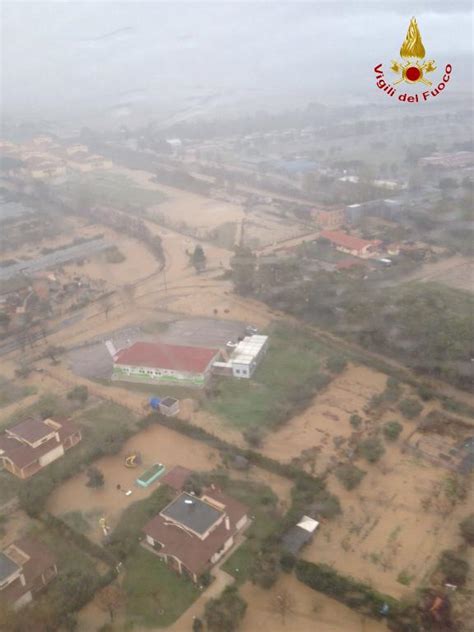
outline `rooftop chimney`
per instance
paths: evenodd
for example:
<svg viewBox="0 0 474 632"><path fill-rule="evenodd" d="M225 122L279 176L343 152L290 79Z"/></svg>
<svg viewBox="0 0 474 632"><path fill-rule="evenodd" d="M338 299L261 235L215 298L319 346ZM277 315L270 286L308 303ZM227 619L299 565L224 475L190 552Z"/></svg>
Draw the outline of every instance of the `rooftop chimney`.
<svg viewBox="0 0 474 632"><path fill-rule="evenodd" d="M226 530L230 531L230 520L228 515L226 515L225 518L225 524Z"/></svg>

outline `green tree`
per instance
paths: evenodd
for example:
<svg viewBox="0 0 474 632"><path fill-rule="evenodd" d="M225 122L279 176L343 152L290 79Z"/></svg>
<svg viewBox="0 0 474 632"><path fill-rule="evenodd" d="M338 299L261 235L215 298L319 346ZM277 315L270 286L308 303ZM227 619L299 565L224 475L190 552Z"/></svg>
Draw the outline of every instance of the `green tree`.
<svg viewBox="0 0 474 632"><path fill-rule="evenodd" d="M263 588L268 589L274 585L278 578L280 569L279 557L276 551L261 551L255 558L250 573L250 577L253 583L257 584Z"/></svg>
<svg viewBox="0 0 474 632"><path fill-rule="evenodd" d="M357 414L352 414L350 418L350 422L351 426L355 429L359 429L362 423L362 417Z"/></svg>
<svg viewBox="0 0 474 632"><path fill-rule="evenodd" d="M463 520L459 525L461 534L467 543L474 546L474 513L472 513Z"/></svg>
<svg viewBox="0 0 474 632"><path fill-rule="evenodd" d="M245 614L247 608L247 604L244 599L240 596L235 586L228 586L218 598L211 599L206 603L204 616L210 632L235 632L238 628Z"/></svg>
<svg viewBox="0 0 474 632"><path fill-rule="evenodd" d="M89 395L89 394L87 385L79 385L71 389L67 394L67 398L71 400L75 400L84 405L87 400Z"/></svg>
<svg viewBox="0 0 474 632"><path fill-rule="evenodd" d="M104 475L97 467L91 466L86 472L88 479L85 485L92 488L98 488L104 486Z"/></svg>
<svg viewBox="0 0 474 632"><path fill-rule="evenodd" d="M390 421L384 424L383 429L384 436L390 441L394 441L398 438L400 434L404 427L398 421L394 420L395 421Z"/></svg>
<svg viewBox="0 0 474 632"><path fill-rule="evenodd" d="M331 356L327 359L326 366L328 370L332 373L340 373L347 367L347 360L343 356L337 355L335 356Z"/></svg>
<svg viewBox="0 0 474 632"><path fill-rule="evenodd" d="M5 312L4 311L0 312L0 325L3 329L7 330L11 319L9 315Z"/></svg>
<svg viewBox="0 0 474 632"><path fill-rule="evenodd" d="M358 486L366 473L354 465L350 464L342 464L336 468L335 473L336 476L341 482L347 490L351 490Z"/></svg>
<svg viewBox="0 0 474 632"><path fill-rule="evenodd" d="M444 575L446 582L459 586L463 586L465 584L469 570L469 563L455 551L451 550L446 550L441 553L439 561L439 567Z"/></svg>
<svg viewBox="0 0 474 632"><path fill-rule="evenodd" d="M204 251L201 245L197 244L195 247L194 251L191 256L191 261L197 273L202 272L206 267L207 259Z"/></svg>
<svg viewBox="0 0 474 632"><path fill-rule="evenodd" d="M360 455L364 457L369 463L375 463L382 457L385 452L382 442L376 437L370 437L361 442L358 446L357 451Z"/></svg>
<svg viewBox="0 0 474 632"><path fill-rule="evenodd" d="M409 419L413 419L419 415L423 409L423 407L418 400L414 399L407 398L402 400L399 405L399 409L405 417Z"/></svg>
<svg viewBox="0 0 474 632"><path fill-rule="evenodd" d="M114 621L116 611L123 607L125 603L126 596L123 590L116 584L110 584L103 588L97 595L97 604L101 610L108 613L112 624Z"/></svg>
<svg viewBox="0 0 474 632"><path fill-rule="evenodd" d="M230 262L232 273L232 279L234 284L234 288L237 293L243 295L249 295L253 290L255 285L256 257L249 247L239 246L235 248L235 253Z"/></svg>

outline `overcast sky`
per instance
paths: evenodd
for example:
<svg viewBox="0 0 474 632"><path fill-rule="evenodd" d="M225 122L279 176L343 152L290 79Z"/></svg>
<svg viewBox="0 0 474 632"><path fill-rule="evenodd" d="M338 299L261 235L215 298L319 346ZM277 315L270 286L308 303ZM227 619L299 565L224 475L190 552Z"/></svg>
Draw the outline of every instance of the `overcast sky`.
<svg viewBox="0 0 474 632"><path fill-rule="evenodd" d="M214 2L48 2L4 2L2 12L2 100L5 113L17 112L22 115L57 116L77 113L106 116L119 121L142 109L170 107L180 111L212 114L226 107L265 108L270 110L311 100L334 102L338 98L348 101L368 95L375 98L373 66L381 62L388 68L390 60L399 58L399 49L413 14L417 18L428 59L434 58L439 67L451 62L454 67L452 90L469 91L472 87L472 11L470 2L357 2L231 2Z"/></svg>

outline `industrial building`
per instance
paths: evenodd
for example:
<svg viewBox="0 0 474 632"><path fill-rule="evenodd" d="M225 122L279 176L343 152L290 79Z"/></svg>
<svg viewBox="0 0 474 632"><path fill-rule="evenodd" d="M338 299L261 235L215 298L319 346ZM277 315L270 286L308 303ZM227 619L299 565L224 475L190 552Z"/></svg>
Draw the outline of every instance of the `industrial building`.
<svg viewBox="0 0 474 632"><path fill-rule="evenodd" d="M262 335L252 335L246 337L228 350L231 352L226 361L217 361L213 363L213 369L216 374L227 375L247 379L251 378L258 365L265 354L268 347L268 336Z"/></svg>

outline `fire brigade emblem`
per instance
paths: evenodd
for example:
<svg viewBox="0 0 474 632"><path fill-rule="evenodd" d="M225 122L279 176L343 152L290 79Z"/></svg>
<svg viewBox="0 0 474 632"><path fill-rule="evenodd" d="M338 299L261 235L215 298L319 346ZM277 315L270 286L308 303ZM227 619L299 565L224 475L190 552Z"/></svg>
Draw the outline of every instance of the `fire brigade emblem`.
<svg viewBox="0 0 474 632"><path fill-rule="evenodd" d="M425 62L421 61L425 58L425 49L421 37L417 23L415 18L413 17L410 22L405 39L400 49L400 55L404 61L392 61L391 70L401 77L393 83L395 85L404 81L410 84L421 82L428 86L432 85L430 81L425 78L424 74L432 72L436 69L435 60L430 60Z"/></svg>

